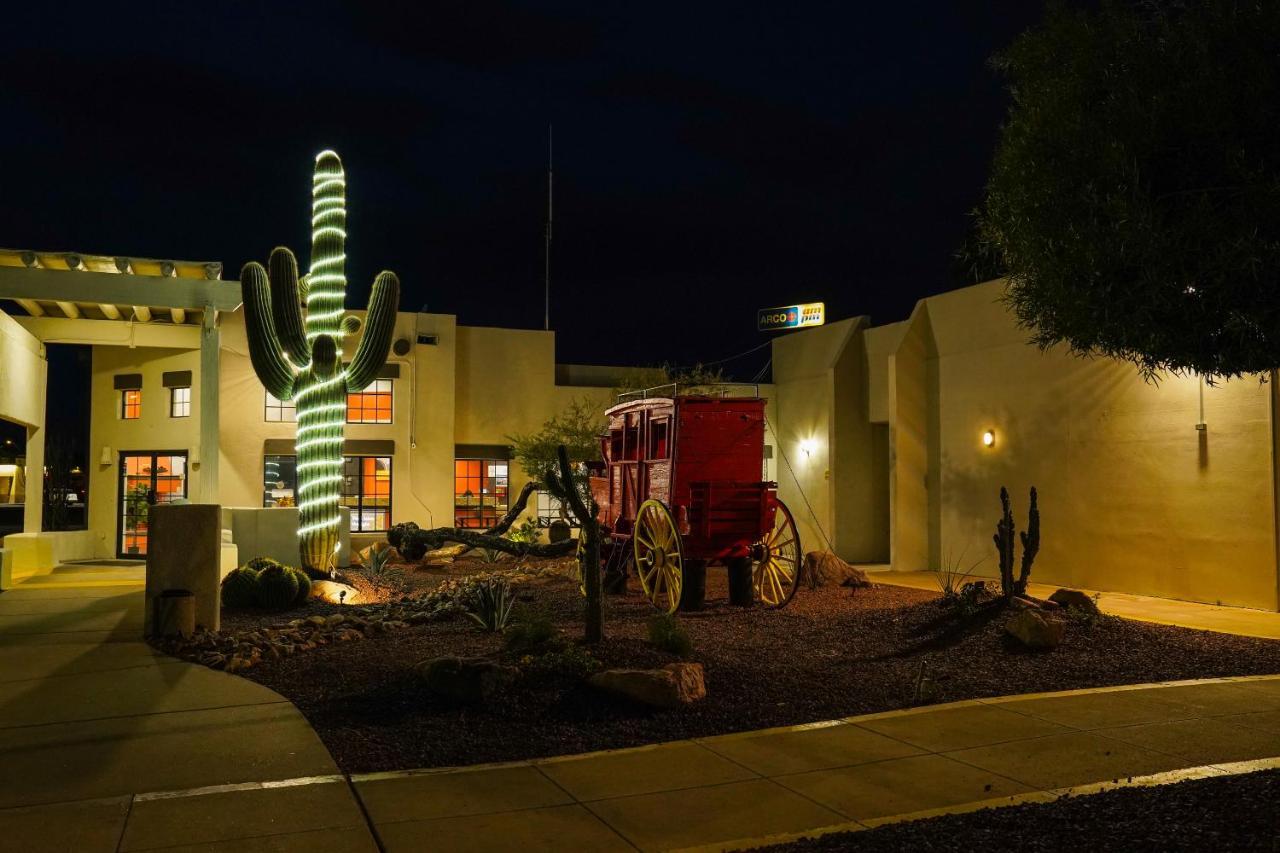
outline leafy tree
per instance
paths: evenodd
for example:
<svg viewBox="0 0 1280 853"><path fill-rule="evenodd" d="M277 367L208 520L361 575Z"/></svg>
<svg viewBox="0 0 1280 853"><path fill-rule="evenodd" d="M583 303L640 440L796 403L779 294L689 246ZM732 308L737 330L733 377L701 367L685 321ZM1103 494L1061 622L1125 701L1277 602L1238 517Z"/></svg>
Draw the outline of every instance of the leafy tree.
<svg viewBox="0 0 1280 853"><path fill-rule="evenodd" d="M727 381L719 368L709 368L699 363L689 367L678 367L668 363L661 365L636 369L628 372L622 376L617 392L621 394L669 385L677 385L683 388L695 388L699 386L715 385Z"/></svg>
<svg viewBox="0 0 1280 853"><path fill-rule="evenodd" d="M1280 4L1267 0L1160 0L1140 3L1106 2L1098 12L1052 9L1043 25L1025 33L993 63L1008 78L1013 103L999 143L980 216L982 236L999 250L1008 271L1007 303L1042 348L1065 342L1077 354L1097 354L1130 360L1150 379L1163 370L1230 378L1280 366L1280 281Z"/></svg>
<svg viewBox="0 0 1280 853"><path fill-rule="evenodd" d="M584 501L590 501L589 483L585 463L600 458L599 436L605 431L603 414L599 406L587 399L573 400L562 412L552 417L535 433L510 435L506 438L512 445L515 458L530 478L541 484L548 482L549 475L560 475L558 450L563 445L574 473L573 479ZM565 518L565 504L561 500L561 516Z"/></svg>

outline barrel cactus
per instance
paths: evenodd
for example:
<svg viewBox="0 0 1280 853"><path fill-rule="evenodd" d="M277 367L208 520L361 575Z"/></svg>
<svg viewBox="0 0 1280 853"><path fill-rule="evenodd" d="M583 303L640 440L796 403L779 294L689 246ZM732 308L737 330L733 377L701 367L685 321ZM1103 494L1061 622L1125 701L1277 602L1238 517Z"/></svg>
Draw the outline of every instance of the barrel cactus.
<svg viewBox="0 0 1280 853"><path fill-rule="evenodd" d="M279 562L269 557L260 556L250 560L242 567L257 573L268 567L281 565Z"/></svg>
<svg viewBox="0 0 1280 853"><path fill-rule="evenodd" d="M274 610L282 610L293 606L297 598L299 586L296 570L278 564L264 569L257 576L258 604L264 608Z"/></svg>
<svg viewBox="0 0 1280 853"><path fill-rule="evenodd" d="M301 605L305 603L310 596L312 585L311 579L306 572L300 569L292 569L297 579L298 585L298 591L294 601L294 605Z"/></svg>
<svg viewBox="0 0 1280 853"><path fill-rule="evenodd" d="M223 580L221 586L221 598L223 606L232 609L242 609L256 606L258 598L258 573L251 568L238 568L231 571Z"/></svg>
<svg viewBox="0 0 1280 853"><path fill-rule="evenodd" d="M343 340L358 324L345 315L345 173L337 153L325 151L316 157L313 183L311 264L308 274L300 280L296 258L286 247L274 248L268 263L269 271L254 261L244 266L241 277L250 359L262 384L275 398L296 402L297 496L301 566L316 574L333 571L339 535L346 394L360 392L375 379L388 354L398 310L399 282L394 272L382 271L374 281L362 338L349 364L343 364Z"/></svg>

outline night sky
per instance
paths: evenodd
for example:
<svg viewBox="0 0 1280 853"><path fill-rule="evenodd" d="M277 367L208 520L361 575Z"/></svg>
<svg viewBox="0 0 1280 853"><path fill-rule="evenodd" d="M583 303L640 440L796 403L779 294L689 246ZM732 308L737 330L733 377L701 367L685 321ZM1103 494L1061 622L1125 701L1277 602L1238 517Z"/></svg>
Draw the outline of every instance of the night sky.
<svg viewBox="0 0 1280 853"><path fill-rule="evenodd" d="M548 123L555 127L555 213L552 321L561 361L623 364L718 360L756 345L755 308L825 300L830 319L868 313L877 324L902 319L919 297L956 287L952 259L979 196L1008 96L985 60L1041 16L1041 2L794 3L532 3L468 0L454 3L309 2L292 11L278 3L24 4L7 8L0 92L0 246L222 261L228 278L281 242L307 253L311 157L326 146L340 151L349 173L348 307L362 308L376 270L391 267L403 278L402 309L456 313L463 324L541 328ZM727 365L741 376L762 367L766 351Z"/></svg>

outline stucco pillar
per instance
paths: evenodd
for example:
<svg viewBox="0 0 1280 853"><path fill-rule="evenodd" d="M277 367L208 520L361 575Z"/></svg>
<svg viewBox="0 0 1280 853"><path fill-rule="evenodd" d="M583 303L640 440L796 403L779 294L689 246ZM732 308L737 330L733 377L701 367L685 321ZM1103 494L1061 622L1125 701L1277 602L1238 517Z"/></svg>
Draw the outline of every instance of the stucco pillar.
<svg viewBox="0 0 1280 853"><path fill-rule="evenodd" d="M27 432L25 463L26 480L25 485L24 519L23 530L27 533L39 533L42 526L46 428L41 427L28 427Z"/></svg>
<svg viewBox="0 0 1280 853"><path fill-rule="evenodd" d="M194 500L204 503L219 503L219 475L220 438L219 417L220 358L220 332L217 322L217 311L211 306L206 306L203 312L200 343L201 349L199 406L200 420L200 453L199 488Z"/></svg>

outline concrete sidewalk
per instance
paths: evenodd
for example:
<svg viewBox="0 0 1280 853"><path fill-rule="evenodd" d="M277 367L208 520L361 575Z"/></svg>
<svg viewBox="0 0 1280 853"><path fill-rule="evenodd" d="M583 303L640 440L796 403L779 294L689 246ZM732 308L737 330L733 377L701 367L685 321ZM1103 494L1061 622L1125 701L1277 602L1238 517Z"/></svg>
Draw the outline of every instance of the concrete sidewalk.
<svg viewBox="0 0 1280 853"><path fill-rule="evenodd" d="M1099 608L1105 613L1139 621L1269 639L1280 639L1280 613L1240 607L1215 605L1120 593L1083 590L1091 595L1097 594ZM868 574L873 582L939 592L938 573L928 571L901 572L878 571ZM1028 583L1028 594L1045 599L1057 589L1057 585ZM973 575L973 580L985 580L998 586L998 579Z"/></svg>
<svg viewBox="0 0 1280 853"><path fill-rule="evenodd" d="M124 834L126 817L142 826L164 808L135 794L315 776L342 779L326 749L297 709L276 693L249 681L161 655L142 642L142 586L85 572L79 584L65 576L34 578L0 594L0 839L0 847L17 850L116 851ZM263 836L304 823L343 828L371 850L369 832L347 785L305 789L310 807L268 813L255 822L256 800L243 814L203 815L230 828L257 828ZM200 836L191 826L181 826L172 843Z"/></svg>
<svg viewBox="0 0 1280 853"><path fill-rule="evenodd" d="M1037 800L1112 784L1151 783L1280 765L1280 676L1218 679L979 700L611 752L480 767L343 776L297 709L276 694L248 681L160 656L136 640L141 620L141 590L102 589L22 589L0 595L0 835L6 848L27 851L249 851L586 850L731 849L836 829L855 829L937 813Z"/></svg>

